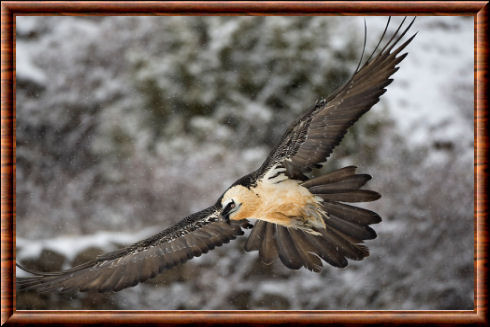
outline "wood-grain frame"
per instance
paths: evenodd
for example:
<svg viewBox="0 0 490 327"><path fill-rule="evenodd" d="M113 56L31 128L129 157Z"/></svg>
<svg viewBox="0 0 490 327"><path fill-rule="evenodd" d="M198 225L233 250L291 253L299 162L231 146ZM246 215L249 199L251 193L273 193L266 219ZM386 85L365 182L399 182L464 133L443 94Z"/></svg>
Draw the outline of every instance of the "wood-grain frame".
<svg viewBox="0 0 490 327"><path fill-rule="evenodd" d="M16 2L6 1L1 4L1 241L1 323L10 325L43 324L75 325L86 324L185 324L201 322L206 324L225 323L264 324L357 324L365 323L422 324L487 324L488 318L486 284L488 258L487 254L488 236L486 189L487 177L487 122L488 26L488 1L462 2L425 2L421 1L407 2L386 1L366 2L252 2L248 1L232 2L33 2ZM475 309L467 311L28 311L15 309L15 136L15 16L20 15L178 15L186 15L382 15L472 15L475 19L475 66L474 70L475 92L474 139L475 143L474 166L475 228L474 266L475 276L474 297Z"/></svg>

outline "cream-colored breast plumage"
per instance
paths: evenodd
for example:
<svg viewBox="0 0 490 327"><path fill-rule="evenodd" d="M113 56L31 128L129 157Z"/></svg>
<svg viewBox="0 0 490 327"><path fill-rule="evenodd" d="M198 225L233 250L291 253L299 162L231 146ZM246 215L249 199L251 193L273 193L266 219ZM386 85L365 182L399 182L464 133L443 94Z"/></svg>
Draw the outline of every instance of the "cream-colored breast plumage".
<svg viewBox="0 0 490 327"><path fill-rule="evenodd" d="M311 227L324 228L323 216L326 214L321 208L320 203L321 199L312 194L296 180L286 179L279 182L271 182L267 179L262 179L257 182L256 186L248 188L241 185L236 185L229 189L223 196L222 203L226 203L231 200L234 200L240 208L230 216L231 220L249 219L253 218L281 225L287 227L291 227L303 229L311 232Z"/></svg>

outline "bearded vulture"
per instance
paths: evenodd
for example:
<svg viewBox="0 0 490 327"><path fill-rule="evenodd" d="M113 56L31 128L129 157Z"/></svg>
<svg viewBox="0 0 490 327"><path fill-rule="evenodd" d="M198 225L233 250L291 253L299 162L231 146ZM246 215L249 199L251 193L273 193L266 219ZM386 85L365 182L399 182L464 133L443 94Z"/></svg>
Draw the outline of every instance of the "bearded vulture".
<svg viewBox="0 0 490 327"><path fill-rule="evenodd" d="M34 289L42 292L53 291L67 292L82 291L117 291L135 285L188 260L224 244L244 233L243 229L251 228L245 247L246 251L257 251L261 260L267 264L278 258L287 267L293 269L305 268L318 273L322 268L322 260L335 267L345 267L348 263L347 259L361 260L370 253L362 241L376 238L376 233L369 225L382 221L377 213L345 203L373 201L381 197L378 193L360 188L371 179L370 175L356 173L356 167L350 166L313 178L308 176L312 169L322 167L334 148L341 141L347 130L353 124L376 103L392 81L391 77L398 69L397 65L406 57L407 53L399 54L414 38L416 33L399 46L400 41L411 27L414 20L402 30L406 17L381 49L381 45L389 25L389 20L374 51L362 65L362 56L355 71L347 82L328 97L319 101L291 124L259 169L239 179L228 188L212 206L193 214L155 235L127 247L101 255L90 261L65 271L55 272L36 272L20 267L35 276L16 279L19 289ZM256 222L252 227L250 219Z"/></svg>

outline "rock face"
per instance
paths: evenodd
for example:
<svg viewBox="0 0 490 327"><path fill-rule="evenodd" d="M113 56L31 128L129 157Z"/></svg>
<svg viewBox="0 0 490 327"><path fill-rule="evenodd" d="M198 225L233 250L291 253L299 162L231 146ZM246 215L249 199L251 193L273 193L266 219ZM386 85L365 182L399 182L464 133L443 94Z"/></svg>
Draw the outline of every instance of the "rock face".
<svg viewBox="0 0 490 327"><path fill-rule="evenodd" d="M95 247L87 247L89 248L83 250L75 256L75 257L72 263L72 267L77 266L85 262L92 260L104 252L101 248Z"/></svg>
<svg viewBox="0 0 490 327"><path fill-rule="evenodd" d="M62 269L63 265L66 261L65 256L55 251L48 249L43 249L38 257L33 257L22 260L22 264L28 268L33 270L40 271L58 271Z"/></svg>
<svg viewBox="0 0 490 327"><path fill-rule="evenodd" d="M148 236L139 233L149 227L153 233L214 202L235 179L257 168L290 122L319 98L339 86L352 72L361 53L363 22L359 17L39 17L18 16L17 23L16 154L17 260L31 269L46 271L64 269ZM319 274L289 270L276 262L268 266L258 262L256 253L244 253L244 237L136 286L114 294L53 294L17 293L17 309L431 309L473 309L473 21L471 17L418 17L414 27L418 34L382 100L350 130L327 164L326 170L352 165L373 176L369 186L383 195L371 208L380 214L384 221L375 227L379 238L368 242L371 255L361 262L350 262L346 269L327 267ZM373 48L386 23L385 17L368 17L367 51Z"/></svg>

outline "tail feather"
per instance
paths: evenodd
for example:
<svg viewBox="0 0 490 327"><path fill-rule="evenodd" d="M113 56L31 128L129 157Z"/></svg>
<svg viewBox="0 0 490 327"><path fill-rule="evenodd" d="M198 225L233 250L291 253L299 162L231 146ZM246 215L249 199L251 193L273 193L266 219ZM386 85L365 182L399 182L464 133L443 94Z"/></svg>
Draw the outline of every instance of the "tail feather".
<svg viewBox="0 0 490 327"><path fill-rule="evenodd" d="M355 174L357 175L352 175L344 177L336 182L325 184L321 184L309 187L311 193L336 193L343 190L344 191L354 190L358 189L364 185L368 181L373 177L367 174Z"/></svg>
<svg viewBox="0 0 490 327"><path fill-rule="evenodd" d="M278 254L277 248L275 240L275 224L265 223L265 230L261 245L259 250L259 254L265 264L271 264L274 259Z"/></svg>
<svg viewBox="0 0 490 327"><path fill-rule="evenodd" d="M326 184L333 183L339 181L344 178L355 174L356 166L348 166L331 172L306 181L302 183L302 186L309 188L313 186Z"/></svg>
<svg viewBox="0 0 490 327"><path fill-rule="evenodd" d="M259 221L261 220L257 221L248 238L245 246L245 250L248 251L259 250L263 238L264 238L266 223L265 221Z"/></svg>
<svg viewBox="0 0 490 327"><path fill-rule="evenodd" d="M347 259L356 260L361 260L369 255L369 249L363 244L363 240L370 240L377 237L376 232L368 225L378 223L382 220L379 215L369 210L346 204L341 202L360 202L373 201L381 197L375 191L359 189L371 179L371 175L355 173L356 166L349 166L306 181L300 185L309 189L311 193L321 198L322 208L326 214L323 218L326 228L315 228L315 234L298 229L285 227L259 220L255 225L244 248L248 251L259 250L260 256L265 263L271 263L274 258L278 257L284 265L292 269L298 269L303 266L312 271L319 272L322 268L322 259L334 267L345 267L348 263Z"/></svg>
<svg viewBox="0 0 490 327"><path fill-rule="evenodd" d="M353 206L341 203L328 201L323 201L323 207L328 214L335 216L347 221L360 225L366 225L373 224L381 222L380 216L376 213L372 211L366 209Z"/></svg>
<svg viewBox="0 0 490 327"><path fill-rule="evenodd" d="M296 246L291 239L290 234L287 228L275 224L276 230L276 242L280 260L289 268L294 269L300 269L303 265L303 261L300 255L296 249Z"/></svg>
<svg viewBox="0 0 490 327"><path fill-rule="evenodd" d="M351 240L346 239L343 235L334 229L330 228L329 230L322 230L322 237L329 245L334 246L336 251L341 253L346 257L355 260L360 260L368 255L368 251L366 254L366 248L362 247L357 245L359 244L351 243Z"/></svg>
<svg viewBox="0 0 490 327"><path fill-rule="evenodd" d="M374 201L380 198L381 196L380 194L374 191L368 190L352 190L348 191L342 191L338 193L329 193L325 194L321 193L312 193L317 195L323 199L329 201L353 202L367 202Z"/></svg>
<svg viewBox="0 0 490 327"><path fill-rule="evenodd" d="M326 225L343 233L347 235L351 235L353 237L358 240L368 240L375 239L377 236L376 232L370 227L365 225L359 225L342 219L332 215L331 215L325 220Z"/></svg>
<svg viewBox="0 0 490 327"><path fill-rule="evenodd" d="M312 271L317 272L321 271L322 266L322 262L318 255L315 254L315 249L308 241L304 233L304 232L294 229L288 229L289 233L291 237L292 242L296 245L296 248L303 262L303 265L308 269Z"/></svg>
<svg viewBox="0 0 490 327"><path fill-rule="evenodd" d="M338 251L339 249L329 243L324 239L320 237L307 234L302 232L304 236L308 241L315 249L315 253L328 263L333 266L342 268L347 266L348 262L346 258L342 253Z"/></svg>

